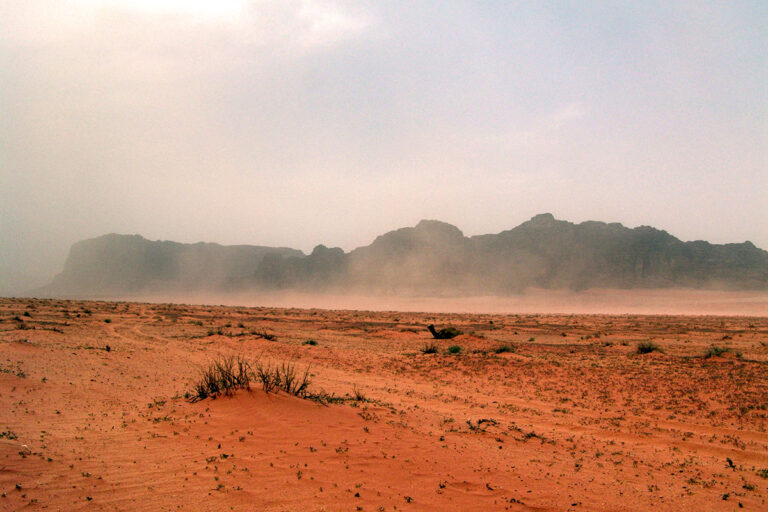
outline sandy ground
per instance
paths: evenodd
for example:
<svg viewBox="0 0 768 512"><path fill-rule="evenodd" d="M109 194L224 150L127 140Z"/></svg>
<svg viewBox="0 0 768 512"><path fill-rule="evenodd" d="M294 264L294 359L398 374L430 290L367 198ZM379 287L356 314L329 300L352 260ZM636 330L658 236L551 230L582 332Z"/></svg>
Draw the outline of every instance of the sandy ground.
<svg viewBox="0 0 768 512"><path fill-rule="evenodd" d="M81 297L85 299L164 303L214 304L259 307L312 308L382 311L430 312L545 314L646 314L707 315L735 315L768 316L768 291L726 291L687 289L636 289L632 290L594 289L582 291L529 289L517 295L495 296L439 297L428 296L329 294L290 292L261 292L221 294L202 292L147 293L125 297L107 296Z"/></svg>
<svg viewBox="0 0 768 512"><path fill-rule="evenodd" d="M528 510L547 511L710 510L768 510L768 317L455 314L343 311L16 299L0 299L0 510L256 510L263 511ZM204 363L226 354L311 366L312 390L348 398L343 403L327 405L283 394L265 394L261 388L192 403L184 398ZM425 324L454 325L465 333L453 340L437 342L437 355L420 351L430 340ZM638 354L637 343L650 340L664 351ZM702 357L712 345L729 349L718 357ZM446 353L450 344L462 347L460 355ZM505 344L515 351L496 353Z"/></svg>

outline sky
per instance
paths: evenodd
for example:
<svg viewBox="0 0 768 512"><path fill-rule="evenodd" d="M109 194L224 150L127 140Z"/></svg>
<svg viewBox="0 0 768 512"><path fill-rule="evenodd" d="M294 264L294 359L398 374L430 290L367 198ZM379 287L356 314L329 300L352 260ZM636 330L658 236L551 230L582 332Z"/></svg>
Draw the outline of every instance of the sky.
<svg viewBox="0 0 768 512"><path fill-rule="evenodd" d="M0 0L0 295L19 293L48 282L62 267L71 243L112 232L176 241L289 246L308 251L319 243L349 250L369 243L379 234L429 218L453 223L467 235L501 232L545 211L572 222L595 220L661 228L680 238L724 243L750 241L768 250L768 3L761 1L615 1L607 2L244 0Z"/></svg>

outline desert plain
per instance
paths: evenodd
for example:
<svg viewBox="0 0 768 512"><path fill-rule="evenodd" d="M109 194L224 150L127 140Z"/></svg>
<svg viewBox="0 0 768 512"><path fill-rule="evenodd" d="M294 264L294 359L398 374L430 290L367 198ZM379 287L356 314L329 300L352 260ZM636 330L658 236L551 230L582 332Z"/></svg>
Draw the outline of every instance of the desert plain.
<svg viewBox="0 0 768 512"><path fill-rule="evenodd" d="M0 298L0 510L93 510L380 511L515 510L519 511L768 510L768 316L423 313ZM309 370L311 396L299 397L282 392L266 393L258 383L227 396L194 400L193 386L209 362L229 356ZM463 333L450 340L433 340L425 326L455 327Z"/></svg>

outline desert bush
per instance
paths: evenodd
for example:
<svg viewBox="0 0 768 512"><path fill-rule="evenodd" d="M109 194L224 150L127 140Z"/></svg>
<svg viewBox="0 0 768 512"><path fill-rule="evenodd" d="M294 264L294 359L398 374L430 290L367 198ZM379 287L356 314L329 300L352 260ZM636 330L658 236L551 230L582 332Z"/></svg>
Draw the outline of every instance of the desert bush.
<svg viewBox="0 0 768 512"><path fill-rule="evenodd" d="M713 346L708 349L705 352L703 356L705 358L718 357L726 353L731 351L731 349L726 347Z"/></svg>
<svg viewBox="0 0 768 512"><path fill-rule="evenodd" d="M355 401L360 402L365 402L369 400L367 398L361 389L356 386L353 387L352 399Z"/></svg>
<svg viewBox="0 0 768 512"><path fill-rule="evenodd" d="M257 361L254 365L254 370L255 379L261 383L264 391L268 393L282 390L289 394L303 398L309 394L310 376L310 367L308 367L302 372L297 370L295 364L283 362L279 364L263 363Z"/></svg>
<svg viewBox="0 0 768 512"><path fill-rule="evenodd" d="M250 366L246 360L240 357L227 356L214 360L201 370L198 380L194 384L190 397L190 401L198 401L210 397L214 398L222 393L229 396L239 389L250 389L252 371Z"/></svg>
<svg viewBox="0 0 768 512"><path fill-rule="evenodd" d="M424 354L433 354L438 353L438 349L436 344L432 343L429 343L422 347L421 352Z"/></svg>
<svg viewBox="0 0 768 512"><path fill-rule="evenodd" d="M512 353L516 352L517 348L515 345L509 344L505 344L496 348L494 351L496 354L503 353Z"/></svg>
<svg viewBox="0 0 768 512"><path fill-rule="evenodd" d="M310 382L309 374L310 368L306 368L303 373L297 371L295 365L283 362L279 368L281 389L288 393L302 398L307 392Z"/></svg>
<svg viewBox="0 0 768 512"><path fill-rule="evenodd" d="M435 329L434 325L430 324L427 328L435 339L451 339L463 333L454 327L449 327L438 330Z"/></svg>
<svg viewBox="0 0 768 512"><path fill-rule="evenodd" d="M257 361L254 365L254 372L256 380L261 383L263 389L266 393L275 392L279 385L279 375L275 369L273 369L271 364L263 364Z"/></svg>
<svg viewBox="0 0 768 512"><path fill-rule="evenodd" d="M309 366L302 370L298 369L295 364L288 362L273 363L269 362L264 363L257 359L253 364L241 357L223 356L211 362L205 367L201 369L198 378L194 383L191 391L185 395L190 401L195 402L209 397L214 398L222 394L229 396L239 389L249 389L252 382L261 384L263 390L268 393L282 391L301 398L309 398L313 395L308 391L311 383Z"/></svg>
<svg viewBox="0 0 768 512"><path fill-rule="evenodd" d="M302 343L302 345L318 346L318 342L315 340L313 339L309 339Z"/></svg>
<svg viewBox="0 0 768 512"><path fill-rule="evenodd" d="M637 346L637 354L647 354L655 351L662 352L662 348L657 345L651 341L640 342Z"/></svg>
<svg viewBox="0 0 768 512"><path fill-rule="evenodd" d="M456 345L451 345L453 346L448 347L447 351L449 354L453 354L457 355L461 353L462 349L460 346Z"/></svg>

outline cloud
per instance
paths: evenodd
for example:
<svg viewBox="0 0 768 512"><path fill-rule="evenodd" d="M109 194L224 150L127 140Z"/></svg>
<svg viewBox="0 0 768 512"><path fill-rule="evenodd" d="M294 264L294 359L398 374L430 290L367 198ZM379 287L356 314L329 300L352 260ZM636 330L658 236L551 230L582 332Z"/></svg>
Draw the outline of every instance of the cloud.
<svg viewBox="0 0 768 512"><path fill-rule="evenodd" d="M573 102L547 116L545 124L554 128L558 128L573 121L583 118L587 115L587 109L579 102Z"/></svg>
<svg viewBox="0 0 768 512"><path fill-rule="evenodd" d="M72 2L41 0L25 2L5 2L1 1L0 31L5 35L3 45L34 47L74 46L83 43L92 53L126 38L139 49L148 47L148 43L160 42L165 46L175 39L181 46L191 37L200 38L202 34L226 43L269 51L279 50L300 53L328 49L366 34L376 23L374 12L364 4L335 0L303 0L295 2L276 0L83 0Z"/></svg>

